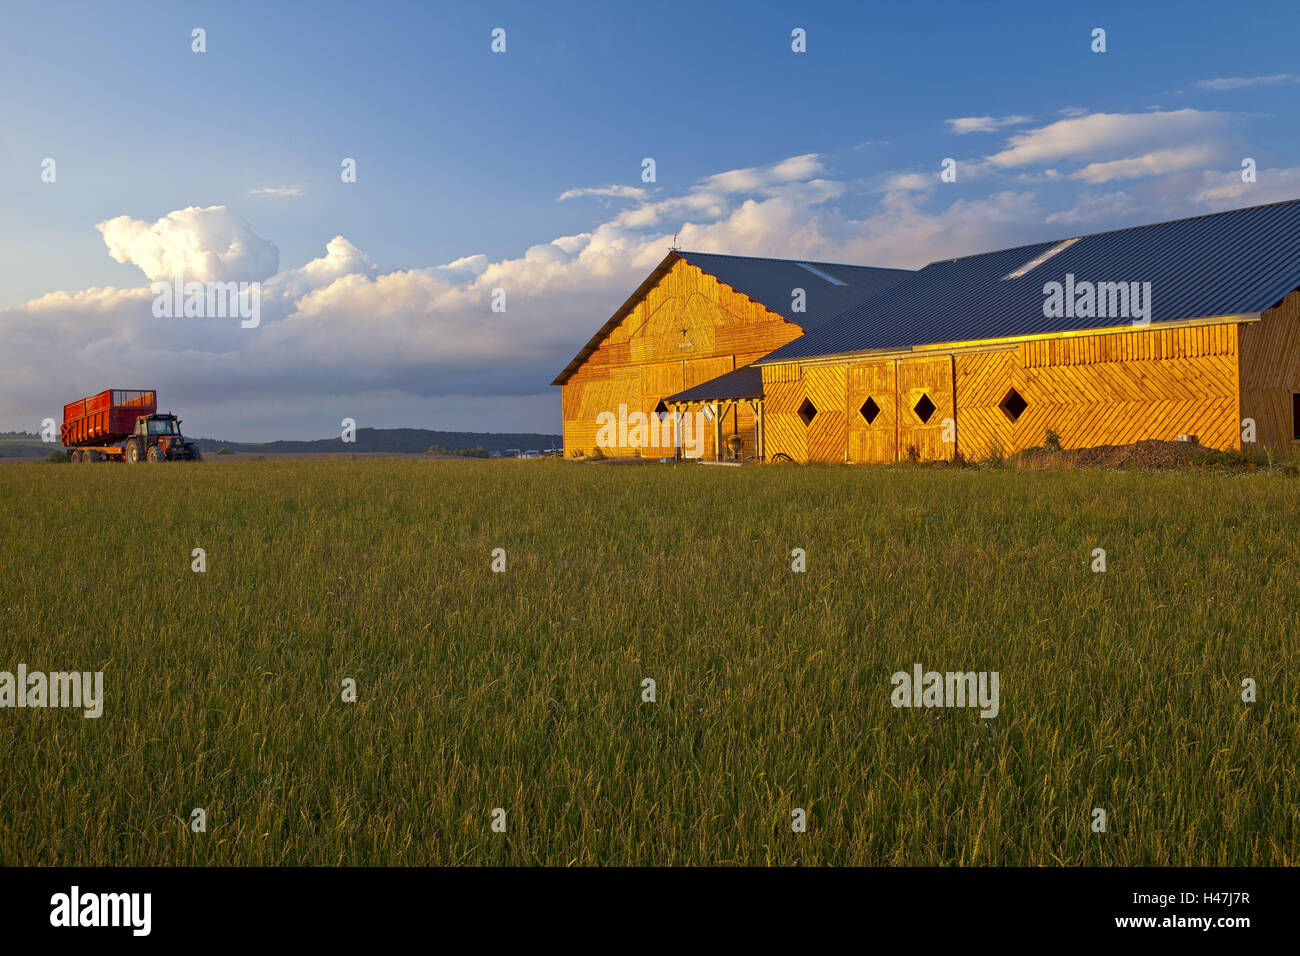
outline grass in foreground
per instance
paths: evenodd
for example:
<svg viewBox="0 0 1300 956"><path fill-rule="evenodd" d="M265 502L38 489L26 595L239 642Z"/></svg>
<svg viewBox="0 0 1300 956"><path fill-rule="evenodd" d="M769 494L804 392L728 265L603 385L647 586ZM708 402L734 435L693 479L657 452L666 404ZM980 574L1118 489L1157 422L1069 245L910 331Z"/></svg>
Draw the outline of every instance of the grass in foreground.
<svg viewBox="0 0 1300 956"><path fill-rule="evenodd" d="M560 462L222 462L193 465L0 468L0 611L5 625L0 670L105 670L107 704L98 721L74 711L0 710L0 864L1295 864L1300 808L1297 692L1300 483L1277 473L1034 472L909 468L599 468ZM998 670L1002 713L892 708L890 675L917 662L932 670ZM808 833L791 833L791 809L808 810ZM189 831L192 808L207 809L207 833ZM1258 703L1241 702L1242 678L1259 682ZM359 702L339 700L344 677L357 679ZM507 573L490 572L491 549L507 550ZM207 573L189 570L194 547L207 549ZM807 550L807 573L790 572L794 547ZM1107 810L1107 833L1090 832L1094 807ZM658 703L640 701L645 677L657 680ZM490 830L495 807L506 809L507 833ZM1107 573L1089 570L1097 547L1106 549Z"/></svg>

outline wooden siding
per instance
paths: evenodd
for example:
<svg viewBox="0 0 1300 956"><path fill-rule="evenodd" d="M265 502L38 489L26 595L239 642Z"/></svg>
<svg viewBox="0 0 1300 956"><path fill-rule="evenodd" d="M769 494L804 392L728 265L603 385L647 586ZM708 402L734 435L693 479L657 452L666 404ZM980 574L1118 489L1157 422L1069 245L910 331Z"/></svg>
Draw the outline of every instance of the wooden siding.
<svg viewBox="0 0 1300 956"><path fill-rule="evenodd" d="M1042 445L1048 429L1055 431L1066 448L1132 443L1144 439L1175 440L1181 434L1194 434L1203 445L1214 448L1237 448L1237 325L1148 330L1027 342L1006 350L956 355L958 448L965 457L976 459ZM1000 407L1013 387L1027 405L1015 421Z"/></svg>
<svg viewBox="0 0 1300 956"><path fill-rule="evenodd" d="M898 399L896 389L897 361L890 360L870 363L855 363L848 366L848 421L849 461L855 463L883 463L896 461L898 452ZM874 401L879 410L869 424L861 410L869 399Z"/></svg>
<svg viewBox="0 0 1300 956"><path fill-rule="evenodd" d="M679 259L562 387L563 438L566 454L594 452L598 430L597 417L602 412L618 413L620 404L649 415L663 398L752 361L800 336L802 330L688 262ZM736 433L745 440L746 454L753 454L753 412L746 407L732 410L723 418L723 440ZM605 454L657 456L672 455L672 447L663 444L642 448L603 447ZM714 455L714 432L711 424L706 430L706 456Z"/></svg>
<svg viewBox="0 0 1300 956"><path fill-rule="evenodd" d="M1255 420L1256 443L1242 445L1247 451L1269 451L1276 455L1290 456L1300 449L1300 443L1294 440L1293 402L1295 394L1300 394L1300 292L1292 292L1276 307L1264 313L1260 322L1243 325L1240 333L1241 417Z"/></svg>
<svg viewBox="0 0 1300 956"><path fill-rule="evenodd" d="M806 367L804 378L804 395L816 409L816 413L807 426L807 454L810 461L833 463L843 463L846 459L847 439L846 406L846 367L841 365Z"/></svg>
<svg viewBox="0 0 1300 956"><path fill-rule="evenodd" d="M899 359L897 367L899 432L898 437L898 452L901 459L929 461L953 458L955 446L953 441L954 405L953 360L951 354L936 357ZM915 409L926 397L935 408L924 422Z"/></svg>
<svg viewBox="0 0 1300 956"><path fill-rule="evenodd" d="M908 460L911 448L921 460L952 458L955 451L972 460L1043 445L1048 428L1058 433L1065 448L1129 443L1145 439L1175 440L1180 434L1194 434L1206 448L1239 449L1241 408L1254 409L1261 441L1272 447L1291 447L1291 396L1300 392L1300 294L1295 294L1258 324L1243 327L1242 363L1253 363L1253 378L1239 376L1237 323L1041 339L985 349L821 365L764 367L767 456L783 453L796 460L877 462ZM837 418L807 427L796 413L805 397L843 414L843 431ZM1013 388L1027 405L1014 423L1002 406ZM928 422L922 423L913 408L924 394L936 407ZM882 410L871 426L859 410L870 396ZM844 404L836 403L831 392L844 388ZM945 437L945 419L956 425Z"/></svg>

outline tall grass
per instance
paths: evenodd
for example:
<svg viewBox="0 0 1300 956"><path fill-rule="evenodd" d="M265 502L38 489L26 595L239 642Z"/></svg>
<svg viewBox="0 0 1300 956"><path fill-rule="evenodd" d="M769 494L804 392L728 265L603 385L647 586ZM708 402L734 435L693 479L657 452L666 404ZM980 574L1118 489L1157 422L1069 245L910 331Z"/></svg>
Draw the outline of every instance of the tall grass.
<svg viewBox="0 0 1300 956"><path fill-rule="evenodd" d="M208 461L195 465L0 468L0 669L105 670L106 710L98 721L67 710L0 710L0 864L1295 864L1300 808L1296 665L1300 657L1300 485L1284 475L867 468L617 467L554 462ZM917 662L932 670L998 670L1002 713L892 708L890 675ZM808 810L808 832L791 832L791 809ZM1242 678L1258 681L1259 702L1242 703ZM192 808L206 808L207 833L189 830ZM358 681L359 702L340 701L343 678ZM805 548L809 570L792 574L790 551ZM507 572L491 573L491 549L506 549ZM207 549L207 573L190 571L194 547ZM1090 831L1094 807L1107 810L1107 832ZM1090 571L1093 548L1106 549L1107 572ZM658 702L640 700L645 677L657 681ZM495 807L507 810L505 834L490 830Z"/></svg>

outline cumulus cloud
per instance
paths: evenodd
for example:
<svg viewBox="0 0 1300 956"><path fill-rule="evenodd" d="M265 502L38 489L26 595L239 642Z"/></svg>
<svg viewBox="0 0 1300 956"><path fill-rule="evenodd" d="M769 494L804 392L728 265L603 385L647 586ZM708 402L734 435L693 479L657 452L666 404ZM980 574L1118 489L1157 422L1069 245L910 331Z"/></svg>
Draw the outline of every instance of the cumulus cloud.
<svg viewBox="0 0 1300 956"><path fill-rule="evenodd" d="M279 250L271 243L256 235L246 221L223 206L200 207L193 206L172 212L152 223L123 215L97 224L112 257L119 262L135 264L151 280L167 280L179 275L190 281L258 281L273 275L278 267Z"/></svg>
<svg viewBox="0 0 1300 956"><path fill-rule="evenodd" d="M326 256L309 261L299 268L281 272L268 279L263 293L283 296L292 299L329 284L339 278L350 275L374 276L378 271L367 255L342 236L336 236L326 244Z"/></svg>

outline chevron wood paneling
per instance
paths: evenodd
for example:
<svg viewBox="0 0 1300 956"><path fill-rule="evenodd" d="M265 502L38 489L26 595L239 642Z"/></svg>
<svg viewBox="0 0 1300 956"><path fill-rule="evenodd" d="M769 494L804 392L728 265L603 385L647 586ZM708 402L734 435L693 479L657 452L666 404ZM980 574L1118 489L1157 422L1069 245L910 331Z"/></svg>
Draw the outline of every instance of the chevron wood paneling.
<svg viewBox="0 0 1300 956"><path fill-rule="evenodd" d="M898 450L898 401L896 387L896 361L889 360L871 363L855 363L848 366L847 388L848 450L850 463L883 463L896 461ZM880 409L871 423L867 422L860 411L870 397Z"/></svg>
<svg viewBox="0 0 1300 956"><path fill-rule="evenodd" d="M806 462L808 458L807 429L797 413L805 394L802 378L797 376L798 365L763 367L764 392L765 453L769 461L782 453L797 462Z"/></svg>
<svg viewBox="0 0 1300 956"><path fill-rule="evenodd" d="M1174 440L1181 434L1193 434L1206 447L1231 448L1238 437L1236 325L1143 331L1030 342L1003 351L956 354L958 448L967 458L985 458L994 450L1004 454L1043 444L1048 429L1058 433L1064 447L1091 447L1153 439ZM1014 424L1000 406L1011 387L1019 392L1028 405Z"/></svg>
<svg viewBox="0 0 1300 956"><path fill-rule="evenodd" d="M601 411L617 412L620 401L628 402L629 410L649 413L666 396L736 367L738 355L748 356L742 365L787 343L802 333L796 326L684 260L678 260L562 387L563 432L566 450L593 450L597 428L595 417ZM753 436L752 412L746 421L732 411L723 422L724 437L737 431L748 440L752 454ZM667 455L673 450L663 444L641 449L607 448L610 455ZM706 437L711 450L714 439L711 427ZM634 391L629 383L635 376L637 383Z"/></svg>
<svg viewBox="0 0 1300 956"><path fill-rule="evenodd" d="M1300 292L1292 292L1277 306L1263 313L1260 322L1242 325L1240 329L1241 373L1241 417L1255 420L1256 428L1255 450L1269 449L1274 455L1291 455L1300 450L1300 443L1295 440L1294 396L1300 393Z"/></svg>
<svg viewBox="0 0 1300 956"><path fill-rule="evenodd" d="M808 367L804 369L804 394L818 410L807 428L807 454L810 461L833 463L843 463L846 456L846 366L842 365Z"/></svg>
<svg viewBox="0 0 1300 956"><path fill-rule="evenodd" d="M947 354L937 357L899 359L897 365L897 384L899 425L898 446L900 458L910 459L910 449L915 448L920 460L939 460L952 458L956 447L952 441L944 441L945 428L954 421L953 357ZM913 409L923 396L927 396L936 408L924 424Z"/></svg>

